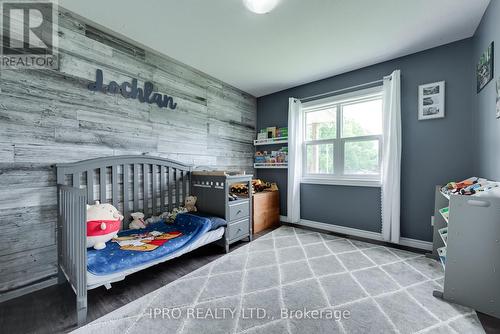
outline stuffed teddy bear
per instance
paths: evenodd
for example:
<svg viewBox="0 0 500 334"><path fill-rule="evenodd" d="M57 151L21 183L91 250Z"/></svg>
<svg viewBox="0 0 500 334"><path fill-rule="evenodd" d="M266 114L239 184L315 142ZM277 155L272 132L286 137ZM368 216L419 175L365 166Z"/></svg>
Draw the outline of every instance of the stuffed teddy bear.
<svg viewBox="0 0 500 334"><path fill-rule="evenodd" d="M131 213L131 218L132 216L133 220L129 225L129 229L142 229L146 228L147 225L144 219L145 216L144 213L140 212L134 212L136 213Z"/></svg>
<svg viewBox="0 0 500 334"><path fill-rule="evenodd" d="M185 206L184 206L188 213L189 212L197 212L197 209L195 205L197 200L197 197L195 196L187 196L185 199Z"/></svg>
<svg viewBox="0 0 500 334"><path fill-rule="evenodd" d="M106 246L106 242L117 236L118 231L120 230L123 217L117 209L110 204L101 204L97 200L94 205L87 205L87 248L92 247L97 250L104 249Z"/></svg>

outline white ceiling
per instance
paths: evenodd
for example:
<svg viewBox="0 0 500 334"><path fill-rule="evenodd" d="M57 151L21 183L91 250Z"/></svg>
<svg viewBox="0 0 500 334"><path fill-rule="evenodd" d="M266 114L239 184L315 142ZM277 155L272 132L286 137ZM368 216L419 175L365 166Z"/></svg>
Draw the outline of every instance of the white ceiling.
<svg viewBox="0 0 500 334"><path fill-rule="evenodd" d="M284 0L269 14L259 15L249 12L239 0L60 0L60 5L105 27L118 32L144 45L191 66L257 97L295 86L441 45L472 36L490 0Z"/></svg>

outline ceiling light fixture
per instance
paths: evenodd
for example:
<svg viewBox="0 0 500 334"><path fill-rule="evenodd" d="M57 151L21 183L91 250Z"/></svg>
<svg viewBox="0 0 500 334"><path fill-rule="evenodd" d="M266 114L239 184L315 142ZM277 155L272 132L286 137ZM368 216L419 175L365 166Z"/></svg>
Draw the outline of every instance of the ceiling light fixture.
<svg viewBox="0 0 500 334"><path fill-rule="evenodd" d="M243 0L244 5L248 8L247 9L257 14L264 14L268 13L276 7L280 0Z"/></svg>

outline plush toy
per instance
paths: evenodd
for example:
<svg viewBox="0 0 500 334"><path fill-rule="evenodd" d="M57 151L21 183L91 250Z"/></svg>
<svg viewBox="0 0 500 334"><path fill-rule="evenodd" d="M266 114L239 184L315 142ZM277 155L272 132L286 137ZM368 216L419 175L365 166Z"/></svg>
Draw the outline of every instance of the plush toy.
<svg viewBox="0 0 500 334"><path fill-rule="evenodd" d="M123 217L117 209L110 204L101 204L97 200L94 205L87 205L87 248L92 247L97 250L104 249L106 246L106 242L117 236L117 234L120 229Z"/></svg>
<svg viewBox="0 0 500 334"><path fill-rule="evenodd" d="M187 196L185 199L185 205L184 207L186 208L187 212L197 212L197 209L195 205L197 200L197 197L195 196Z"/></svg>
<svg viewBox="0 0 500 334"><path fill-rule="evenodd" d="M168 223L172 223L174 222L176 217L178 214L187 212L187 209L183 207L179 207L181 208L173 208L172 212L168 213L168 215L166 218L166 222Z"/></svg>
<svg viewBox="0 0 500 334"><path fill-rule="evenodd" d="M144 219L145 216L144 213L140 212L134 212L136 213L131 213L131 218L132 216L133 220L129 225L129 229L143 229L147 226Z"/></svg>

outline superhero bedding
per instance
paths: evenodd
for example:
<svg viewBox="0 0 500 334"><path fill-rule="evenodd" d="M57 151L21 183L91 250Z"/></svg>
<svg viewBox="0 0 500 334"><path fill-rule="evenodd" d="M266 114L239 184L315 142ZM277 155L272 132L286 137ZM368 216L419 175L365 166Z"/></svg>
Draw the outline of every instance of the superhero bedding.
<svg viewBox="0 0 500 334"><path fill-rule="evenodd" d="M87 271L94 275L107 275L121 272L161 260L162 258L173 257L175 253L184 253L183 250L193 244L197 243L204 235L221 227L226 225L225 220L215 217L211 217L200 214L194 214L187 213L177 215L175 222L172 224L167 224L163 221L151 224L146 229L138 230L129 230L123 231L118 234L118 240L108 242L103 250L88 249L87 254ZM148 246L140 247L133 247L139 244L137 241ZM145 241L139 238L150 237ZM131 241L133 236L136 242Z"/></svg>

